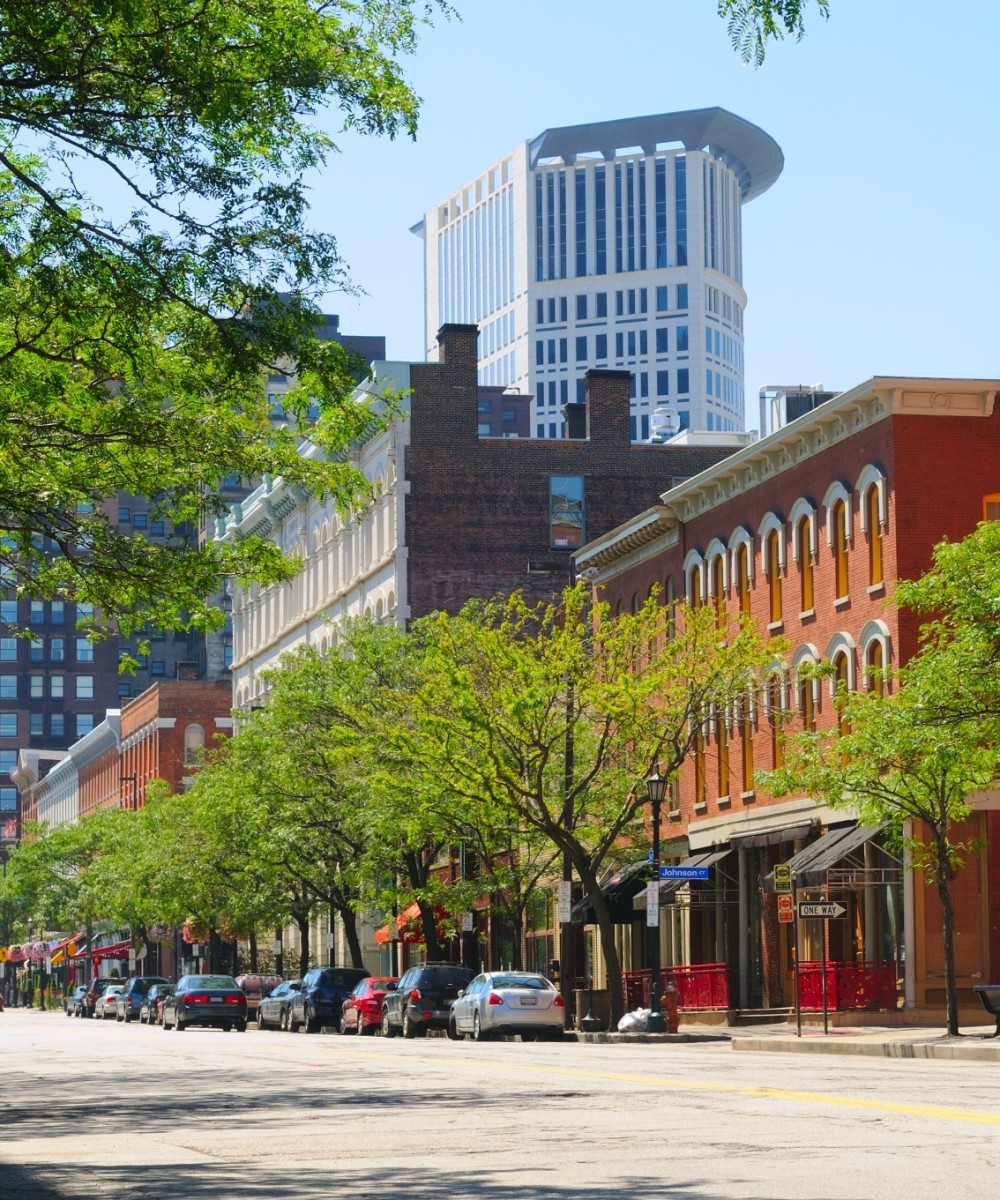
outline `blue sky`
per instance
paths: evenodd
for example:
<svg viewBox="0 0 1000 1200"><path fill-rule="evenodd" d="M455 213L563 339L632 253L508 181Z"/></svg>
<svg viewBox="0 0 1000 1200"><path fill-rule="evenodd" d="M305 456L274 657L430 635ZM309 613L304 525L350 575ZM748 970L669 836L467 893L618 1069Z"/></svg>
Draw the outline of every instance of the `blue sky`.
<svg viewBox="0 0 1000 1200"><path fill-rule="evenodd" d="M747 425L756 427L756 391L761 384L818 383L845 390L877 374L1000 377L1000 236L1000 103L996 59L1000 35L1000 3L976 0L950 6L928 0L831 0L829 22L809 10L806 39L772 46L761 69L742 66L711 0L503 0L456 0L462 18L428 28L407 67L423 106L417 141L380 142L349 134L337 138L340 150L314 185L312 222L335 233L353 278L368 295L326 297L345 332L385 334L389 358L422 359L422 243L408 231L425 210L519 143L552 126L720 105L762 127L783 147L785 170L773 187L744 208L744 253Z"/></svg>

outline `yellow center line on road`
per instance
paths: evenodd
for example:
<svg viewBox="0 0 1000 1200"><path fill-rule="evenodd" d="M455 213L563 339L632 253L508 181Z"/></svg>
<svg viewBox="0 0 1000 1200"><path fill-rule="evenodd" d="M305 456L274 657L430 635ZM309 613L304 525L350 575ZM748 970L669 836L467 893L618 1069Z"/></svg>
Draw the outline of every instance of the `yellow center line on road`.
<svg viewBox="0 0 1000 1200"><path fill-rule="evenodd" d="M842 1108L974 1124L1000 1126L1000 1113L969 1110L931 1105L912 1104L779 1088L716 1083L667 1078L651 1075L552 1065L471 1061L451 1057L384 1053L379 1052L379 1059L462 1068L478 1072L491 1069L511 1074L536 1075L550 1079L555 1076L637 1084L667 1090L691 1090L831 1106ZM341 1052L368 1056L365 1052L352 1049Z"/></svg>

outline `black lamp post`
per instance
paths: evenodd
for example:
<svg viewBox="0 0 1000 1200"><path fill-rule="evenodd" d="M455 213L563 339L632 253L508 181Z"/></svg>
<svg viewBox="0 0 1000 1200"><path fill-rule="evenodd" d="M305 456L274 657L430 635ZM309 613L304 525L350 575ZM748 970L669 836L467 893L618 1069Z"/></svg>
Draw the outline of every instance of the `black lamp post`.
<svg viewBox="0 0 1000 1200"><path fill-rule="evenodd" d="M660 1007L660 938L658 896L657 897L657 921L655 926L650 927L651 936L649 954L651 971L650 1012L647 1022L647 1031L651 1033L664 1033L666 1029L665 1020ZM659 889L660 827L661 806L665 795L668 781L656 772L646 780L647 795L650 802L652 821L652 857L651 872L655 887Z"/></svg>

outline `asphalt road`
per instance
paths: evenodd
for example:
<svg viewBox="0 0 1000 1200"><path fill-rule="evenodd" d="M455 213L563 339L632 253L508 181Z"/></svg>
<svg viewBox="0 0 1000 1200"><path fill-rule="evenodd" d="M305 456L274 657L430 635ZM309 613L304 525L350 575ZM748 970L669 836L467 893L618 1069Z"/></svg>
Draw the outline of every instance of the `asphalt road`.
<svg viewBox="0 0 1000 1200"><path fill-rule="evenodd" d="M958 1200L995 1195L1000 1177L1000 1073L995 1064L733 1052L727 1045L456 1044L440 1038L413 1040L187 1030L184 1034L12 1009L0 1016L0 1198L6 1200L72 1198L131 1200L331 1200L342 1197L369 1200L504 1200L527 1197L716 1200L736 1197L760 1200Z"/></svg>

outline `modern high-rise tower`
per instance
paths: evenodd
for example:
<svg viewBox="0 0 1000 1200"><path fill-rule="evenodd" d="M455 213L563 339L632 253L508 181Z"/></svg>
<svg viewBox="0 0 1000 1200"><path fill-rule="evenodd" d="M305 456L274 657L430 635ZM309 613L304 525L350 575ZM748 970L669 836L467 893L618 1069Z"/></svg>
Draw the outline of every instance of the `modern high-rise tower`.
<svg viewBox="0 0 1000 1200"><path fill-rule="evenodd" d="M451 322L479 324L480 383L507 386L532 395L531 436L560 437L563 405L582 399L583 377L588 368L624 368L633 372L632 439L647 441L653 428L735 431L744 429L742 234L741 205L767 189L783 170L783 154L774 140L759 128L720 107L552 129L519 146L425 214L413 229L425 243L425 353L432 358L439 326Z"/></svg>

